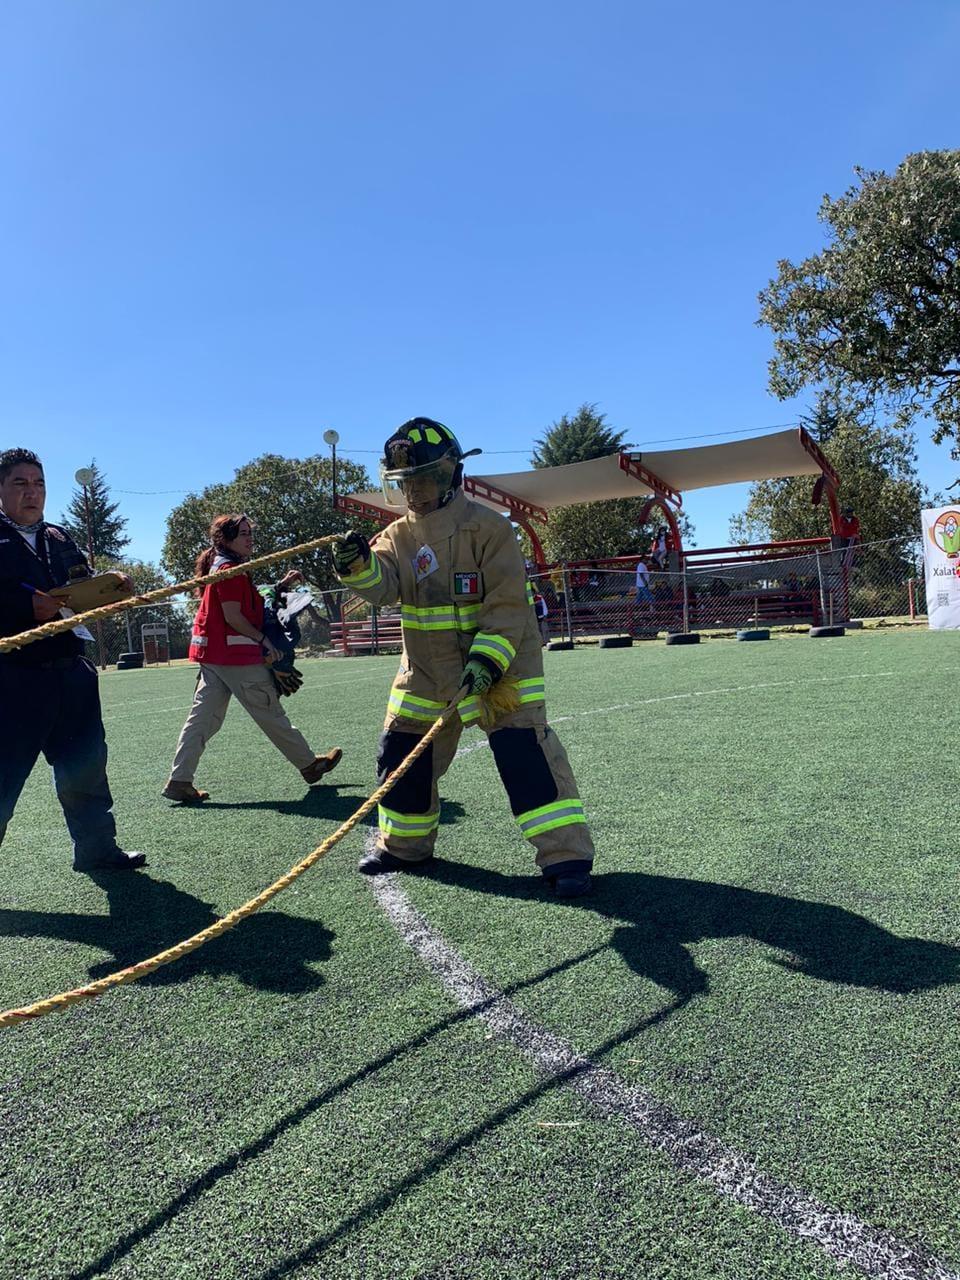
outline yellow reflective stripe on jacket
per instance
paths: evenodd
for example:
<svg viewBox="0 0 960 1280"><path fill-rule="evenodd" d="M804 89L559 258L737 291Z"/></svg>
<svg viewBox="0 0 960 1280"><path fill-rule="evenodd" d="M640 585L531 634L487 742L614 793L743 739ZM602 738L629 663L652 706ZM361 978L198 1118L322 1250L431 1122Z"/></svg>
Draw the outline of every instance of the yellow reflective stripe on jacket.
<svg viewBox="0 0 960 1280"><path fill-rule="evenodd" d="M515 681L518 691L520 704L545 703L545 685L543 677ZM462 723L466 726L474 723L480 716L480 698L475 695L465 698L459 705L458 710Z"/></svg>
<svg viewBox="0 0 960 1280"><path fill-rule="evenodd" d="M489 658L493 661L505 672L516 656L516 649L506 637L484 632L478 632L471 645L470 652L471 656L480 654Z"/></svg>
<svg viewBox="0 0 960 1280"><path fill-rule="evenodd" d="M515 816L516 820L522 834L527 838L532 838L548 831L568 825L586 823L582 802L578 799L567 798Z"/></svg>
<svg viewBox="0 0 960 1280"><path fill-rule="evenodd" d="M480 700L478 696L474 695L466 698L458 705L458 713L464 726L472 724L479 719L480 713Z"/></svg>
<svg viewBox="0 0 960 1280"><path fill-rule="evenodd" d="M452 605L429 607L401 606L401 623L404 628L415 631L441 631L445 630L464 631L475 631L479 624L480 605L456 606Z"/></svg>
<svg viewBox="0 0 960 1280"><path fill-rule="evenodd" d="M375 552L371 550L371 559L370 564L366 569L362 569L355 574L342 576L340 580L344 585L361 590L379 586L382 580L382 571Z"/></svg>
<svg viewBox="0 0 960 1280"><path fill-rule="evenodd" d="M540 702L545 702L545 683L543 677L528 679L517 680L520 704Z"/></svg>
<svg viewBox="0 0 960 1280"><path fill-rule="evenodd" d="M454 606L457 615L459 628L462 630L476 630L479 625L479 618L481 607L480 603L460 605Z"/></svg>
<svg viewBox="0 0 960 1280"><path fill-rule="evenodd" d="M534 605L534 592L531 583L527 580L526 589L527 600L530 605Z"/></svg>
<svg viewBox="0 0 960 1280"><path fill-rule="evenodd" d="M422 721L433 722L445 709L445 703L423 698L396 687L391 689L388 704L388 711L395 715Z"/></svg>
<svg viewBox="0 0 960 1280"><path fill-rule="evenodd" d="M381 805L378 807L379 829L385 836L408 838L421 838L430 834L438 828L440 811L430 814L400 814Z"/></svg>

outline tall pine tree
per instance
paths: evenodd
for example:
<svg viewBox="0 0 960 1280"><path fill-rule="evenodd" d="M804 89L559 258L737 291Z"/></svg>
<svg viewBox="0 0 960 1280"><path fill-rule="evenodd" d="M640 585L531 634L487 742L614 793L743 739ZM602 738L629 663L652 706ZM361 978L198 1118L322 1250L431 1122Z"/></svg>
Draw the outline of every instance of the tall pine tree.
<svg viewBox="0 0 960 1280"><path fill-rule="evenodd" d="M590 460L614 453L626 447L623 443L625 433L616 431L606 425L604 414L597 412L596 405L584 402L572 418L565 414L548 428L542 439L536 441L532 459L533 466L538 469Z"/></svg>
<svg viewBox="0 0 960 1280"><path fill-rule="evenodd" d="M97 466L96 461L92 460L89 467L94 476L87 488L87 500L89 504L89 530L94 556L112 561L119 560L130 539L125 536L126 518L117 515L119 503L111 502L105 477ZM83 486L77 485L67 510L61 517L60 523L85 552L88 547L87 508L85 503Z"/></svg>

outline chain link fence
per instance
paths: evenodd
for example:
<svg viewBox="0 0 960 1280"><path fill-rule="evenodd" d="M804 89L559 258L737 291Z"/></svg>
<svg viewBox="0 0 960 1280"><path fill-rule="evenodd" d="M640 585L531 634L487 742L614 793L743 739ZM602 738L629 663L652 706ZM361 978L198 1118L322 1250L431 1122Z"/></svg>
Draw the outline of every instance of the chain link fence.
<svg viewBox="0 0 960 1280"><path fill-rule="evenodd" d="M637 585L637 557L557 565L528 575L535 597L543 639L571 640L612 635L643 637L660 633L780 625L810 625L870 618L925 619L923 562L919 538L849 545L837 540L795 555L750 554L750 549L734 549L719 563L698 563L693 551L679 570L660 569L649 560L645 590ZM103 667L137 668L186 658L192 629L192 610L184 600L164 604L134 607L95 626L88 654ZM378 609L346 591L314 592L314 605L298 617L306 653L359 654L400 650L402 641L398 608Z"/></svg>
<svg viewBox="0 0 960 1280"><path fill-rule="evenodd" d="M916 618L925 616L922 557L918 538L850 545L843 539L824 540L823 545L788 557L733 549L728 558L699 563L691 552L678 571L667 571L648 561L648 575L637 583L637 558L561 565L530 575L539 613L547 612L540 629L545 638L566 640L605 635L651 636L658 633L780 625L818 625L881 617Z"/></svg>

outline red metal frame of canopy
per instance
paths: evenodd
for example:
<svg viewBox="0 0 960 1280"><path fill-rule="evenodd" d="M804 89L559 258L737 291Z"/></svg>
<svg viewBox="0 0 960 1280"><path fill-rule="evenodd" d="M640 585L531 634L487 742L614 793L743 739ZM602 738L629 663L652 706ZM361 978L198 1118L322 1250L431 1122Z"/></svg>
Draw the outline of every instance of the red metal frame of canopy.
<svg viewBox="0 0 960 1280"><path fill-rule="evenodd" d="M839 477L805 428L799 427L728 443L667 451L621 452L584 462L516 473L464 476L464 489L471 498L506 514L529 535L538 563L546 562L535 525L546 525L549 511L569 505L622 498L647 497L643 521L657 508L672 532L675 548L682 553L682 539L677 519L684 491L717 485L805 475L816 476L812 497L814 505L827 495L833 532L838 534L840 514L837 496ZM337 497L338 509L386 524L404 514L405 507L388 507L380 490Z"/></svg>

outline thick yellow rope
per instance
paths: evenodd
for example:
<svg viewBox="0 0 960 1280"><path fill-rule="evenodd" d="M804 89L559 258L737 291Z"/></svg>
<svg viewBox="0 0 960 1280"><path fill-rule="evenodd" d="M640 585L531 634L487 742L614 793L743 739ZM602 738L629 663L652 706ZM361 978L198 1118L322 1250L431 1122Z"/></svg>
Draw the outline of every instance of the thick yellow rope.
<svg viewBox="0 0 960 1280"><path fill-rule="evenodd" d="M257 911L318 861L358 824L408 771L453 715L466 691L461 689L453 701L380 787L329 837L286 873L258 895L202 931L174 946L136 964L111 974L88 985L58 994L25 1007L11 1009L0 1013L0 1028L63 1009L81 1001L101 995L113 987L133 982L178 959L233 928L242 920Z"/></svg>
<svg viewBox="0 0 960 1280"><path fill-rule="evenodd" d="M71 630L78 625L96 621L131 607L153 603L207 584L241 574L299 554L303 554L342 539L343 533L324 536L284 550L264 555L227 568L182 582L96 608L73 616L68 619L56 619L19 634L0 638L0 653L6 653L42 639Z"/></svg>

